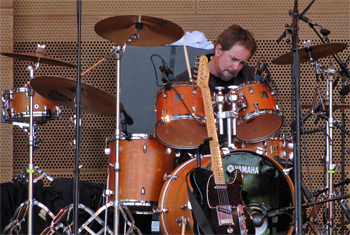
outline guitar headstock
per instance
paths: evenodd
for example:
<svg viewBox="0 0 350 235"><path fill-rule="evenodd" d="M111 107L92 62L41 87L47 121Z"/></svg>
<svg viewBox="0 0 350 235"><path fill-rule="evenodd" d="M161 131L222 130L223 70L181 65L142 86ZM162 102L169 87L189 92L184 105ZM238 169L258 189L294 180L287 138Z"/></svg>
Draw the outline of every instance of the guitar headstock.
<svg viewBox="0 0 350 235"><path fill-rule="evenodd" d="M203 55L196 59L197 69L197 86L201 88L207 88L209 87L208 83L210 75L210 74L209 70L207 66L208 62L208 58L204 55Z"/></svg>

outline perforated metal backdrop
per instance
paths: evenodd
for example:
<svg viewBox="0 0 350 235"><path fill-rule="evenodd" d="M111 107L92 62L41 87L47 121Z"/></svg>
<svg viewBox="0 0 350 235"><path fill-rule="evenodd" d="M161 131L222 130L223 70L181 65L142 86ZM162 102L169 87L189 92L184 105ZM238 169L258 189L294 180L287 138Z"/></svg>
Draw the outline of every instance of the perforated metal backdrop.
<svg viewBox="0 0 350 235"><path fill-rule="evenodd" d="M286 131L290 134L291 106L291 66L273 65L270 61L278 56L290 51L290 46L283 41L277 45L276 40L282 33L286 23L291 23L291 18L288 14L288 10L293 8L293 1L268 0L264 1L252 0L248 1L244 0L211 1L203 0L121 1L96 1L83 1L82 36L82 72L107 54L113 44L99 37L94 31L94 25L104 18L117 15L136 14L148 15L167 19L179 25L186 31L203 31L209 40L215 40L218 34L232 23L236 23L252 31L258 43L258 50L255 56L251 59L250 64L255 65L259 57L263 56L269 64L273 79L277 85L283 101ZM47 45L47 55L76 64L76 6L73 0L56 1L16 0L14 4L14 52L34 52L38 43ZM62 115L60 119L51 121L41 127L38 136L41 141L35 154L34 163L53 177L73 177L74 150L69 143L75 138L74 128L69 126L69 118L74 115L74 111L62 106ZM105 146L105 138L112 135L114 131L114 117L83 114L81 162L84 166L81 172L81 179L102 184L105 180L108 158L103 153ZM350 27L349 0L319 0L308 11L307 16L331 31L330 38L332 42L350 43L349 27ZM303 179L307 186L312 182L313 190L324 185L324 164L322 160L325 154L325 136L321 133L305 135L305 150L302 155ZM82 81L115 95L115 62L111 59L89 74ZM28 165L28 154L27 149L28 135L15 126L13 133L13 175L18 173ZM301 65L301 102L306 105L311 103L316 84L314 70L309 64L305 63ZM23 87L28 79L27 62L14 59L13 80L13 88ZM37 76L49 75L70 78L76 78L76 71L72 69L42 64ZM309 40L315 45L322 43L307 24L300 22L300 41ZM335 163L341 165L341 131L335 127L333 143L333 158ZM313 129L318 126L325 127L323 119L314 125L315 117L311 117L306 123L306 129ZM350 166L349 153L345 153L345 179L350 177ZM334 102L342 103L339 93L341 83L334 90ZM344 62L350 52L349 47L339 54ZM140 67L140 74L153 73L152 68ZM11 132L6 135L2 131L1 142L12 139ZM341 182L341 169L335 173L334 183ZM342 121L342 111L336 110L334 119ZM350 112L347 108L344 113L346 120L346 128L349 129L348 122ZM321 92L325 96L326 88L326 81L321 81ZM310 1L299 1L300 12ZM350 150L349 137L345 137L345 150ZM329 60L322 59L322 65L329 66ZM143 49L139 48L140 59L149 60L142 57ZM350 104L349 95L344 100L345 104ZM8 89L6 85L1 81L1 89ZM2 124L1 129L9 128L7 124ZM337 205L336 213L340 215L340 209ZM11 46L0 49L12 50ZM307 175L308 170L311 176L310 182ZM134 115L143 116L142 111ZM178 56L176 60L185 60ZM137 96L138 91L131 91ZM345 190L349 194L349 186ZM133 107L139 107L136 102ZM147 128L152 129L151 123ZM306 158L309 164L307 169Z"/></svg>

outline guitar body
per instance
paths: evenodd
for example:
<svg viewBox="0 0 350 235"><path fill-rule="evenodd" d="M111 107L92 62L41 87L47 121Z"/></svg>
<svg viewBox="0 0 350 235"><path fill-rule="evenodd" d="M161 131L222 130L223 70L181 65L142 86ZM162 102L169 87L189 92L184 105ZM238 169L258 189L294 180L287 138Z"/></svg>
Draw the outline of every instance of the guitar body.
<svg viewBox="0 0 350 235"><path fill-rule="evenodd" d="M215 234L255 234L255 228L249 213L244 210L244 214L239 215L237 212L237 206L243 206L241 195L243 176L240 171L236 170L231 174L232 176L229 182L224 185L226 187L227 197L229 201L228 205L230 206L231 212L226 208L222 208L218 198L219 198L218 186L215 183L212 172L202 168L197 168L190 176L190 180L194 195L201 206L206 218ZM220 216L218 210L223 214L230 213L234 222L230 225L227 224L221 225L219 221L225 221L225 218L217 218Z"/></svg>

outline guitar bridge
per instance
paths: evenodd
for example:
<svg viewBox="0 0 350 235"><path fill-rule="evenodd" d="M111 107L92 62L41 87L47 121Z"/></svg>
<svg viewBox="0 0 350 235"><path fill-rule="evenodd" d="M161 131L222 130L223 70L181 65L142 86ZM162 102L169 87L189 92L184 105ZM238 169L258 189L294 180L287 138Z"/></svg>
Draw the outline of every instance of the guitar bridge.
<svg viewBox="0 0 350 235"><path fill-rule="evenodd" d="M216 207L218 222L219 226L234 225L233 219L231 206L229 205L221 205Z"/></svg>

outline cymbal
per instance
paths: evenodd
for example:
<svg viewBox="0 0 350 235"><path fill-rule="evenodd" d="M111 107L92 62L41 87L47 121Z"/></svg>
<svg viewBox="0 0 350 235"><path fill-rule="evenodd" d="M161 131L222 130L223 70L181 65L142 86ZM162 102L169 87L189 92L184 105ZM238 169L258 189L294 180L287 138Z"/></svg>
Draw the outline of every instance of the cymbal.
<svg viewBox="0 0 350 235"><path fill-rule="evenodd" d="M131 42L131 46L144 46L142 47L160 46L172 43L179 40L185 34L182 28L176 24L170 21L164 19L147 16L135 15L124 15L122 16L117 16L104 19L98 22L95 26L95 32L100 36L108 40L119 44L123 44L128 42L129 38L133 35L139 35L136 41Z"/></svg>
<svg viewBox="0 0 350 235"><path fill-rule="evenodd" d="M312 46L308 48L303 48L299 49L300 64L301 63L308 62L310 61L309 52L310 51L313 61L322 58L330 56L339 52L343 50L347 47L347 43L326 43L328 44L323 44ZM271 62L274 64L278 64L282 65L293 64L293 52L289 52L276 58Z"/></svg>
<svg viewBox="0 0 350 235"><path fill-rule="evenodd" d="M35 62L38 62L46 64L61 66L72 67L77 67L76 65L66 62L56 59L50 57L42 53L36 52L34 53L0 53L2 55L13 58L18 59Z"/></svg>
<svg viewBox="0 0 350 235"><path fill-rule="evenodd" d="M30 81L32 88L41 95L46 98L58 104L69 108L74 110L76 109L75 104L77 81L65 78L49 76L44 76L40 77L36 77ZM116 115L116 100L114 96L107 93L106 92L85 83L81 83L81 96L82 112L95 114L102 115ZM121 103L120 109L122 112L123 106Z"/></svg>
<svg viewBox="0 0 350 235"><path fill-rule="evenodd" d="M333 104L333 110L344 109L350 109L350 104ZM312 104L305 104L303 105L302 103L301 107L307 109L312 109ZM329 109L329 105L327 102L325 105L325 111L328 111Z"/></svg>

